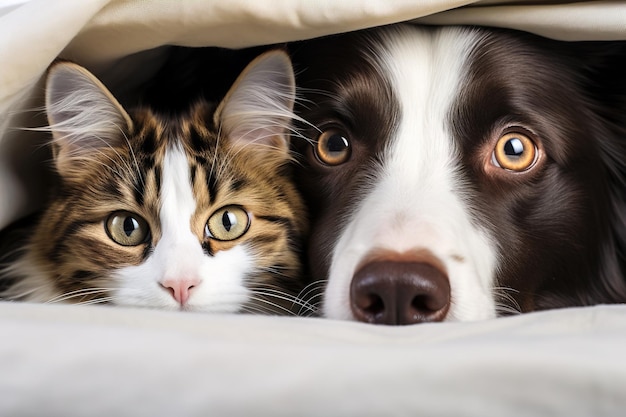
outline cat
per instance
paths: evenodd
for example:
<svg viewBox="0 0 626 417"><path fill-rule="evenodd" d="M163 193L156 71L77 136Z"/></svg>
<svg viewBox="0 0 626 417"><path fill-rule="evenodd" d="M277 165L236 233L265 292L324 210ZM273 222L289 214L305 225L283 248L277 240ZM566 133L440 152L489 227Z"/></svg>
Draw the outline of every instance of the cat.
<svg viewBox="0 0 626 417"><path fill-rule="evenodd" d="M52 156L58 184L45 208L38 215L0 233L3 250L4 265L0 271L0 299L11 300L135 306L202 312L294 313L308 307L296 296L306 285L299 258L300 246L307 232L306 209L291 179L289 140L296 85L290 59L283 50L272 50L259 55L244 69L220 103L197 100L186 113L166 116L143 106L129 113L96 77L78 64L63 61L52 64L47 74L45 106L52 138Z"/></svg>

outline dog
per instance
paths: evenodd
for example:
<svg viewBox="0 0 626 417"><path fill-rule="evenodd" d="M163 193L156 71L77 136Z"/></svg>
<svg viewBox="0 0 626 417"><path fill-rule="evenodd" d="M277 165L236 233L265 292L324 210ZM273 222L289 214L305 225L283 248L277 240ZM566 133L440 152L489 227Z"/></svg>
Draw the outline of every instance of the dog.
<svg viewBox="0 0 626 417"><path fill-rule="evenodd" d="M470 321L554 308L625 302L626 207L625 203L626 147L626 47L620 42L561 42L514 30L474 27L426 27L402 24L305 41L291 46L301 98L298 108L300 134L307 140L295 141L300 168L297 176L312 214L312 234L307 248L310 272L316 283L323 286L321 316L380 324L407 324L444 321Z"/></svg>

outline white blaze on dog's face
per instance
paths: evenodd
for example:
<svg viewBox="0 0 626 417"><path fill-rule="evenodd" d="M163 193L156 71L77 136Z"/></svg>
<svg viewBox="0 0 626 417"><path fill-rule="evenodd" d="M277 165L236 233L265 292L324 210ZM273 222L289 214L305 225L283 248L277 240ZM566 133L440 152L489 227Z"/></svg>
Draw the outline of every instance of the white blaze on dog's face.
<svg viewBox="0 0 626 417"><path fill-rule="evenodd" d="M299 81L306 98L299 113L313 126L302 127L312 142L299 149L308 158L299 178L314 217L309 257L313 277L325 284L322 312L325 317L389 324L404 324L428 321L486 319L501 314L589 302L577 294L586 286L585 277L605 254L583 252L581 240L613 239L606 224L598 222L598 214L612 196L601 178L588 175L590 170L604 171L602 152L590 137L609 134L589 108L576 73L558 71L573 65L573 55L555 58L560 44L554 43L535 48L530 41L511 32L461 28L426 28L398 26L314 41L297 52L295 60L304 68ZM571 123L582 115L589 119L587 126ZM617 262L614 253L607 262ZM605 297L619 298L616 292Z"/></svg>
<svg viewBox="0 0 626 417"><path fill-rule="evenodd" d="M355 208L334 249L331 263L323 313L330 317L350 319L353 315L349 299L351 282L360 265L367 263L368 258L382 251L400 254L425 253L434 258L450 281L450 303L448 318L480 319L494 316L495 312L491 289L496 249L486 230L473 223L464 197L463 180L459 173L456 161L459 150L455 147L447 116L454 103L463 78L464 64L472 38L459 40L454 32L435 37L425 34L416 41L413 31L406 33L393 32L394 39L382 39L389 47L379 64L392 83L401 113L394 131L382 152L383 156L376 174L363 199Z"/></svg>

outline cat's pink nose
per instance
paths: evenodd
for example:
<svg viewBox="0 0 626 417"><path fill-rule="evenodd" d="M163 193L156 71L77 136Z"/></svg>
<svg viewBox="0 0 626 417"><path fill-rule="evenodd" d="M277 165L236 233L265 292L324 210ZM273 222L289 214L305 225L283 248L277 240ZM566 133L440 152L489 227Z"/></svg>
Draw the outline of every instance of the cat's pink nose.
<svg viewBox="0 0 626 417"><path fill-rule="evenodd" d="M182 279L176 278L174 279L167 279L160 283L161 286L168 291L176 301L182 305L186 304L190 296L192 289L198 285L199 285L200 281L199 279Z"/></svg>

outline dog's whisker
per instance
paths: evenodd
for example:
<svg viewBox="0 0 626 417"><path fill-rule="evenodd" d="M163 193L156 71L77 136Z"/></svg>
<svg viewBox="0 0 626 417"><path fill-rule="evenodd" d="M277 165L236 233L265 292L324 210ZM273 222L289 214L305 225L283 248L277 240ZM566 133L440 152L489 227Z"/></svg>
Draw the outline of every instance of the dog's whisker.
<svg viewBox="0 0 626 417"><path fill-rule="evenodd" d="M519 293L519 291L515 289L510 287L497 286L492 289L492 293L496 301L496 312L500 314L502 313L513 314L521 314L521 307L518 302L511 293Z"/></svg>
<svg viewBox="0 0 626 417"><path fill-rule="evenodd" d="M265 311L266 314L275 314L279 312L289 315L297 315L293 311L277 303L275 303L263 297L257 296L251 296L250 300L257 302L253 305L260 311ZM263 309L264 306L267 309ZM258 295L263 295L262 293Z"/></svg>
<svg viewBox="0 0 626 417"><path fill-rule="evenodd" d="M327 278L322 280L318 280L310 283L303 288L298 295L299 298L306 299L308 298L309 294L314 293L314 294L325 288L328 282Z"/></svg>
<svg viewBox="0 0 626 417"><path fill-rule="evenodd" d="M313 306L306 301L298 298L285 292L276 290L261 288L251 288L252 293L257 296L265 296L270 297L274 299L286 301L290 303L292 307L299 306L300 310L305 309L309 311L313 310Z"/></svg>

